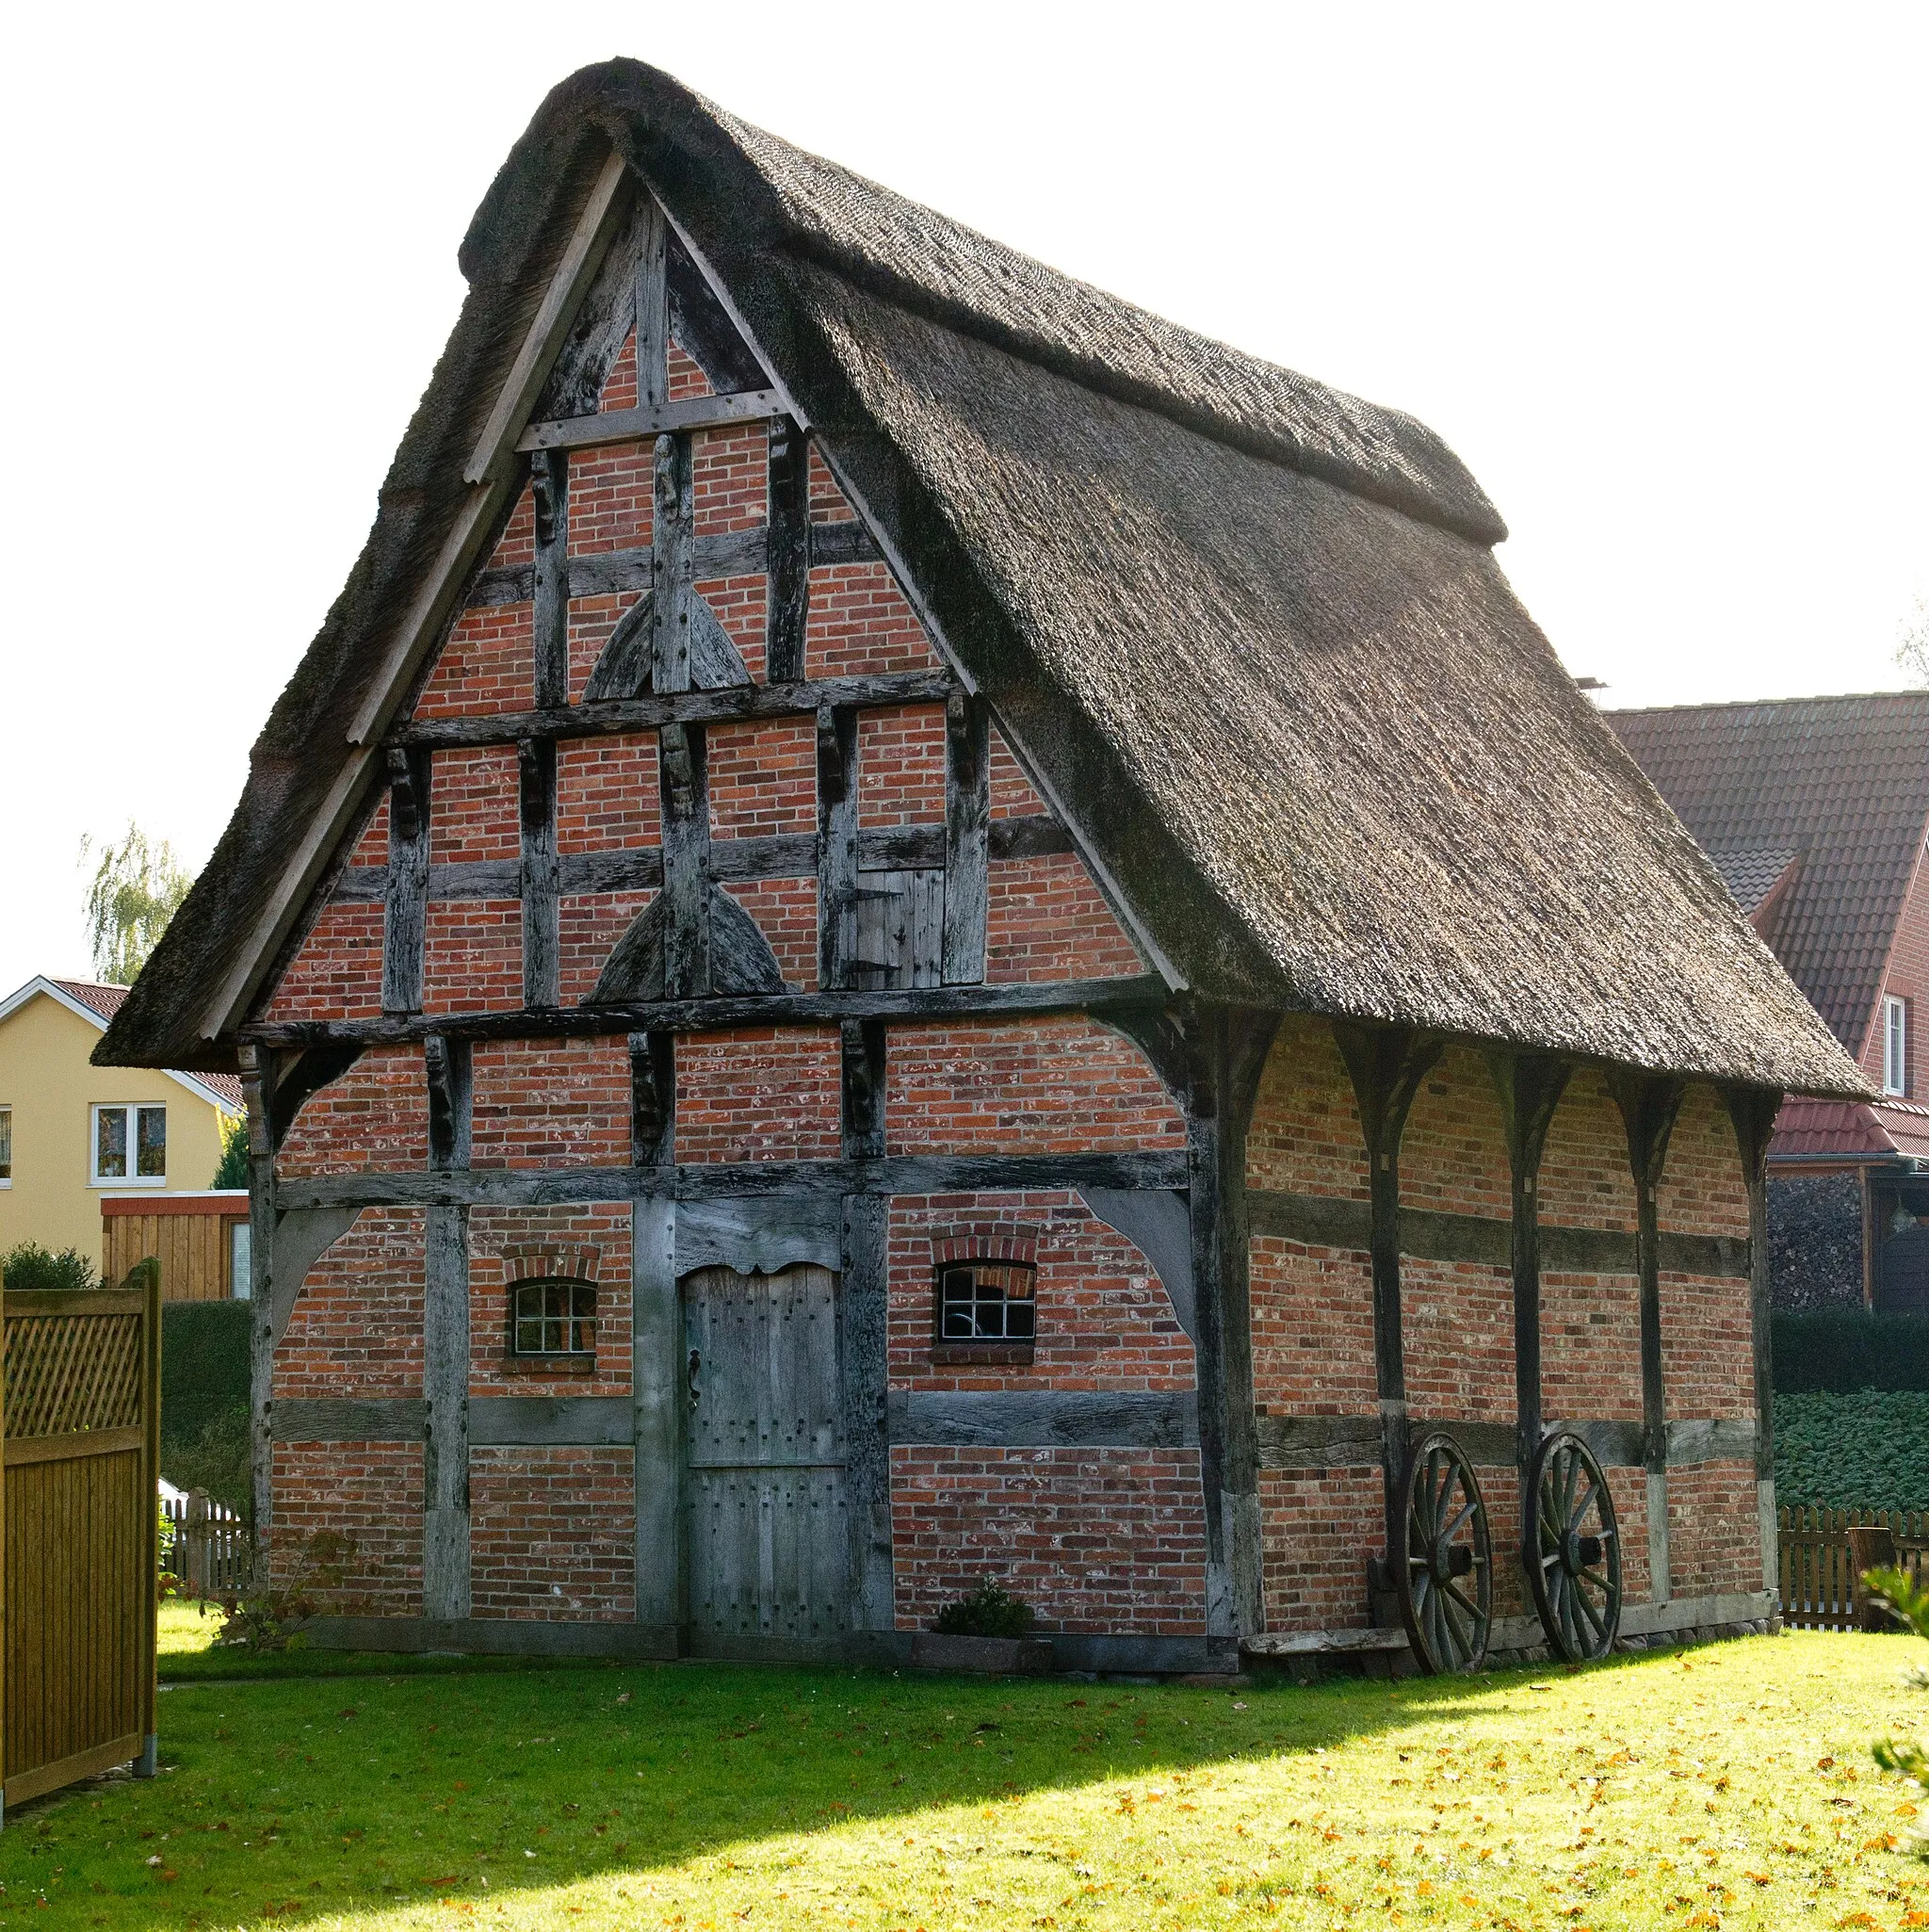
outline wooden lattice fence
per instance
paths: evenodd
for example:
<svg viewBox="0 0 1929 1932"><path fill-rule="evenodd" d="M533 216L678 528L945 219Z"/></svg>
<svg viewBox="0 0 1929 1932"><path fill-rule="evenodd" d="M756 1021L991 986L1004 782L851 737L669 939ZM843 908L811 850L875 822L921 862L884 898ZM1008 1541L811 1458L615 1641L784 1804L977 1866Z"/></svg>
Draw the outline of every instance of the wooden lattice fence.
<svg viewBox="0 0 1929 1932"><path fill-rule="evenodd" d="M154 1768L160 1330L159 1270L144 1264L119 1289L70 1292L6 1292L0 1299L5 1370L0 1377L0 1584L6 1615L0 1652L0 1795L9 1805L122 1762L151 1776Z"/></svg>
<svg viewBox="0 0 1929 1932"><path fill-rule="evenodd" d="M211 1499L203 1489L184 1492L169 1489L162 1494L161 1506L169 1569L186 1594L197 1598L219 1597L243 1589L248 1578L251 1548L245 1522L237 1512Z"/></svg>
<svg viewBox="0 0 1929 1932"><path fill-rule="evenodd" d="M1778 1569L1783 1618L1791 1627L1830 1630L1881 1630L1896 1628L1894 1620L1868 1597L1860 1579L1868 1568L1902 1567L1921 1588L1929 1570L1929 1512L1834 1509L1806 1504L1778 1510Z"/></svg>

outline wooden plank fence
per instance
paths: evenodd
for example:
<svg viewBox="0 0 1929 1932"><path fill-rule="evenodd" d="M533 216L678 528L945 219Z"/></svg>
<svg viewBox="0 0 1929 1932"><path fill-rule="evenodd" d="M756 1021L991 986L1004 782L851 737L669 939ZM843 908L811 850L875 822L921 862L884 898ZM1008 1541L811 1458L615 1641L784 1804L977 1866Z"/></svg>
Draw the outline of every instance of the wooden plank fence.
<svg viewBox="0 0 1929 1932"><path fill-rule="evenodd" d="M1929 1578L1929 1511L1876 1511L1801 1505L1778 1509L1778 1579L1784 1621L1791 1627L1828 1630L1894 1630L1898 1625L1880 1605L1871 1601L1860 1582L1864 1571L1872 1568L1901 1567L1921 1588Z"/></svg>
<svg viewBox="0 0 1929 1932"><path fill-rule="evenodd" d="M116 1765L133 1762L139 1776L154 1772L160 1352L160 1271L149 1262L133 1271L119 1290L0 1294L4 1361L0 1388L0 1599L4 1599L4 1638L0 1638L0 1809Z"/></svg>
<svg viewBox="0 0 1929 1932"><path fill-rule="evenodd" d="M164 1566L186 1595L203 1599L241 1590L247 1582L251 1547L240 1514L211 1499L204 1490L163 1489L160 1501Z"/></svg>

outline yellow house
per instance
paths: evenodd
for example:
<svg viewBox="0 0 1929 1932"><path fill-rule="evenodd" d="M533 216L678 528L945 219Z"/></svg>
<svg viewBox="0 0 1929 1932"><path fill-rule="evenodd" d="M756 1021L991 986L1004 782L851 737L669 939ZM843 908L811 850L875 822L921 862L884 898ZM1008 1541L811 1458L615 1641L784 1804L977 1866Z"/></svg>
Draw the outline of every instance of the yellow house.
<svg viewBox="0 0 1929 1932"><path fill-rule="evenodd" d="M72 1247L96 1262L103 1253L104 1203L122 1196L164 1202L169 1196L207 1193L220 1161L225 1125L242 1114L241 1084L233 1076L94 1066L89 1057L127 990L123 987L38 977L0 1002L0 1255L28 1240L57 1251Z"/></svg>

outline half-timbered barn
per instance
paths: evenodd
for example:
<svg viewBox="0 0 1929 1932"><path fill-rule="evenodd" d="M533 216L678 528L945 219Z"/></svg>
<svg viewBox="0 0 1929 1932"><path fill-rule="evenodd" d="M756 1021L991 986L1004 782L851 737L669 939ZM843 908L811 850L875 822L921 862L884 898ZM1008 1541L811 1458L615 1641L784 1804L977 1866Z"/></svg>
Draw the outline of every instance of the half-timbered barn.
<svg viewBox="0 0 1929 1932"><path fill-rule="evenodd" d="M235 820L98 1057L244 1074L252 1109L257 1528L274 1583L316 1599L317 1642L607 1652L902 1657L943 1605L993 1580L1031 1604L1062 1668L1223 1669L1247 1653L1407 1648L1433 1667L1551 1640L1562 1650L1771 1617L1769 1411L1759 1312L1762 1148L1783 1091L1859 1096L1864 1082L1519 608L1491 553L1504 527L1464 466L1425 428L1133 309L736 120L650 68L623 60L577 73L544 103L462 241L466 304L391 470L364 557L263 732Z"/></svg>

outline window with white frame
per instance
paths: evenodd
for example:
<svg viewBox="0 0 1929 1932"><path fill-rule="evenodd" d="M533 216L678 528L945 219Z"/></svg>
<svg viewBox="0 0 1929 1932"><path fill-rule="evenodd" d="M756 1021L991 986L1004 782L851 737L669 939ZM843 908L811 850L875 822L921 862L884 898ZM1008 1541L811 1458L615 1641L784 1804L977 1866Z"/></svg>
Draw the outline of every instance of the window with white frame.
<svg viewBox="0 0 1929 1932"><path fill-rule="evenodd" d="M1907 1091L1907 1001L1896 996L1886 996L1884 1001L1884 1041L1883 1089L1886 1094L1903 1096Z"/></svg>
<svg viewBox="0 0 1929 1932"><path fill-rule="evenodd" d="M11 1187L12 1145L12 1119L10 1107L0 1105L0 1187Z"/></svg>
<svg viewBox="0 0 1929 1932"><path fill-rule="evenodd" d="M92 1182L97 1185L162 1186L166 1181L167 1110L164 1105L102 1105L92 1108Z"/></svg>

